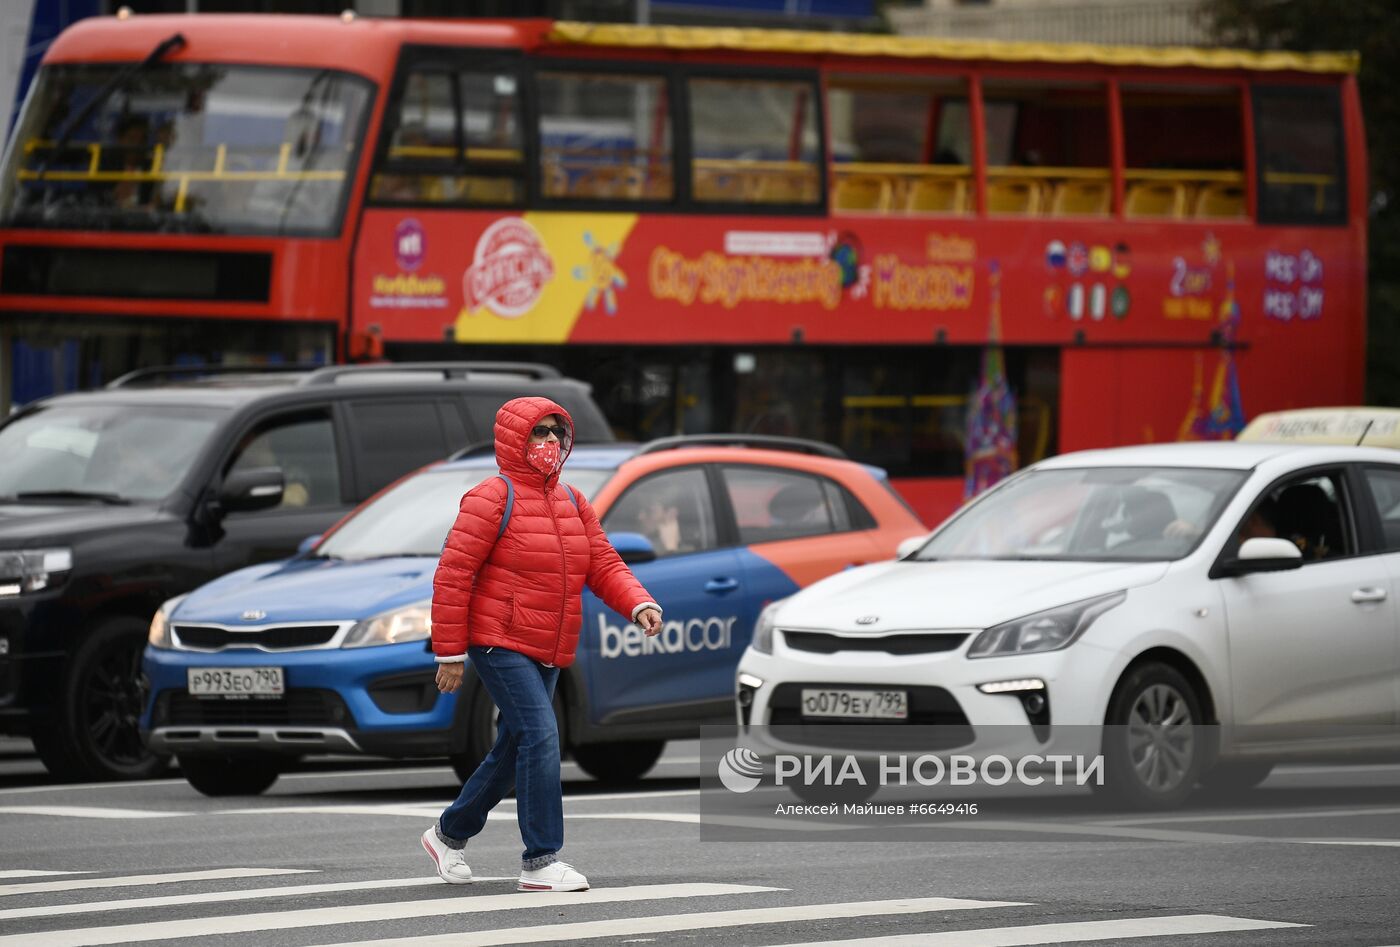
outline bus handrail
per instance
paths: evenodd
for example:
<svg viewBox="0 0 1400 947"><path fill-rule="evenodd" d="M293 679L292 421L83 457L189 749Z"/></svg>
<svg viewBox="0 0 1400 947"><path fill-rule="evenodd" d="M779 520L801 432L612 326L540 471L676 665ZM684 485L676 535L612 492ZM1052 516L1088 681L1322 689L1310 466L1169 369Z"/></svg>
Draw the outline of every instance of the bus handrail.
<svg viewBox="0 0 1400 947"><path fill-rule="evenodd" d="M830 444L808 439L775 435L731 433L707 434L673 435L652 440L639 447L633 457L679 448L736 446L804 453L836 459L848 459L848 455L840 448Z"/></svg>
<svg viewBox="0 0 1400 947"><path fill-rule="evenodd" d="M445 361L441 362L402 362L325 366L319 367L298 383L303 386L315 386L336 384L343 378L366 377L378 374L409 373L416 372L441 374L444 380L470 377L474 375L524 375L534 380L556 380L563 377L557 368L539 363L498 361Z"/></svg>

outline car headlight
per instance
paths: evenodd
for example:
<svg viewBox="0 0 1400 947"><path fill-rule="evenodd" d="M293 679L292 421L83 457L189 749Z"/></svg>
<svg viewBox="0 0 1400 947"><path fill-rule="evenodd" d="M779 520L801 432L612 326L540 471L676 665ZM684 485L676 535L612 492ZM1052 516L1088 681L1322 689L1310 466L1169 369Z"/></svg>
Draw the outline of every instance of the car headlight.
<svg viewBox="0 0 1400 947"><path fill-rule="evenodd" d="M25 550L0 550L0 596L17 595L39 591L59 582L72 568L72 550L67 548L45 548Z"/></svg>
<svg viewBox="0 0 1400 947"><path fill-rule="evenodd" d="M768 604L761 612L756 622L751 644L754 650L764 654L773 654L773 634L776 611L785 599L779 599Z"/></svg>
<svg viewBox="0 0 1400 947"><path fill-rule="evenodd" d="M1101 615L1126 600L1126 591L1119 591L1043 611L995 626L984 631L975 639L968 652L968 657L975 658L1045 652L1062 649L1070 645Z"/></svg>
<svg viewBox="0 0 1400 947"><path fill-rule="evenodd" d="M409 642L428 639L431 634L431 601L425 601L383 613L358 623L351 628L342 645L343 648L374 646Z"/></svg>
<svg viewBox="0 0 1400 947"><path fill-rule="evenodd" d="M174 611L188 595L180 595L168 600L161 605L153 617L148 632L148 644L154 647L168 649L173 647L170 618Z"/></svg>

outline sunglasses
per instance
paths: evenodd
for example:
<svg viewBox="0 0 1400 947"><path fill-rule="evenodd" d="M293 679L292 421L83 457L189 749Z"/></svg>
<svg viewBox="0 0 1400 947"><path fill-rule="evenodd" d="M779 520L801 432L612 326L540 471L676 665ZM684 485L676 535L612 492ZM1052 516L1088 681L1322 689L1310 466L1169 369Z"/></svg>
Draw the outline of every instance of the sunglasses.
<svg viewBox="0 0 1400 947"><path fill-rule="evenodd" d="M552 433L558 440L562 441L566 435L566 428L559 425L535 425L531 431L531 436L538 438L544 438Z"/></svg>

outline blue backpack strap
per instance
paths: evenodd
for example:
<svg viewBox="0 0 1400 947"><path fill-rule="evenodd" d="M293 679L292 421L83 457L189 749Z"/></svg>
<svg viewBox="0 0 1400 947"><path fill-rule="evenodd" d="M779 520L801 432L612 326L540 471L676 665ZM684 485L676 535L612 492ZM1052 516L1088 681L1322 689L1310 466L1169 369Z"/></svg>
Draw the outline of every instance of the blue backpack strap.
<svg viewBox="0 0 1400 947"><path fill-rule="evenodd" d="M564 488L570 500L577 510L579 507L579 503L573 488L566 484L561 484Z"/></svg>
<svg viewBox="0 0 1400 947"><path fill-rule="evenodd" d="M507 493L506 502L501 522L500 523L496 539L499 540L504 533L513 511L514 495L513 483L507 476L498 474L499 479L505 482L507 489Z"/></svg>

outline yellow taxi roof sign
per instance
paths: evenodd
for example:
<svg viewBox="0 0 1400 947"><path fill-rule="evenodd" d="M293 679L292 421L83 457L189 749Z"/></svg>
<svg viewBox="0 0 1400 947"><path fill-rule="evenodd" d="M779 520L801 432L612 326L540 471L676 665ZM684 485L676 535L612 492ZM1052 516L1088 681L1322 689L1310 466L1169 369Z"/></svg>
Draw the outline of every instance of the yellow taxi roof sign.
<svg viewBox="0 0 1400 947"><path fill-rule="evenodd" d="M1370 446L1400 448L1400 409L1371 407L1335 407L1289 410L1262 414L1251 421L1237 437L1237 441L1263 443L1285 443Z"/></svg>

